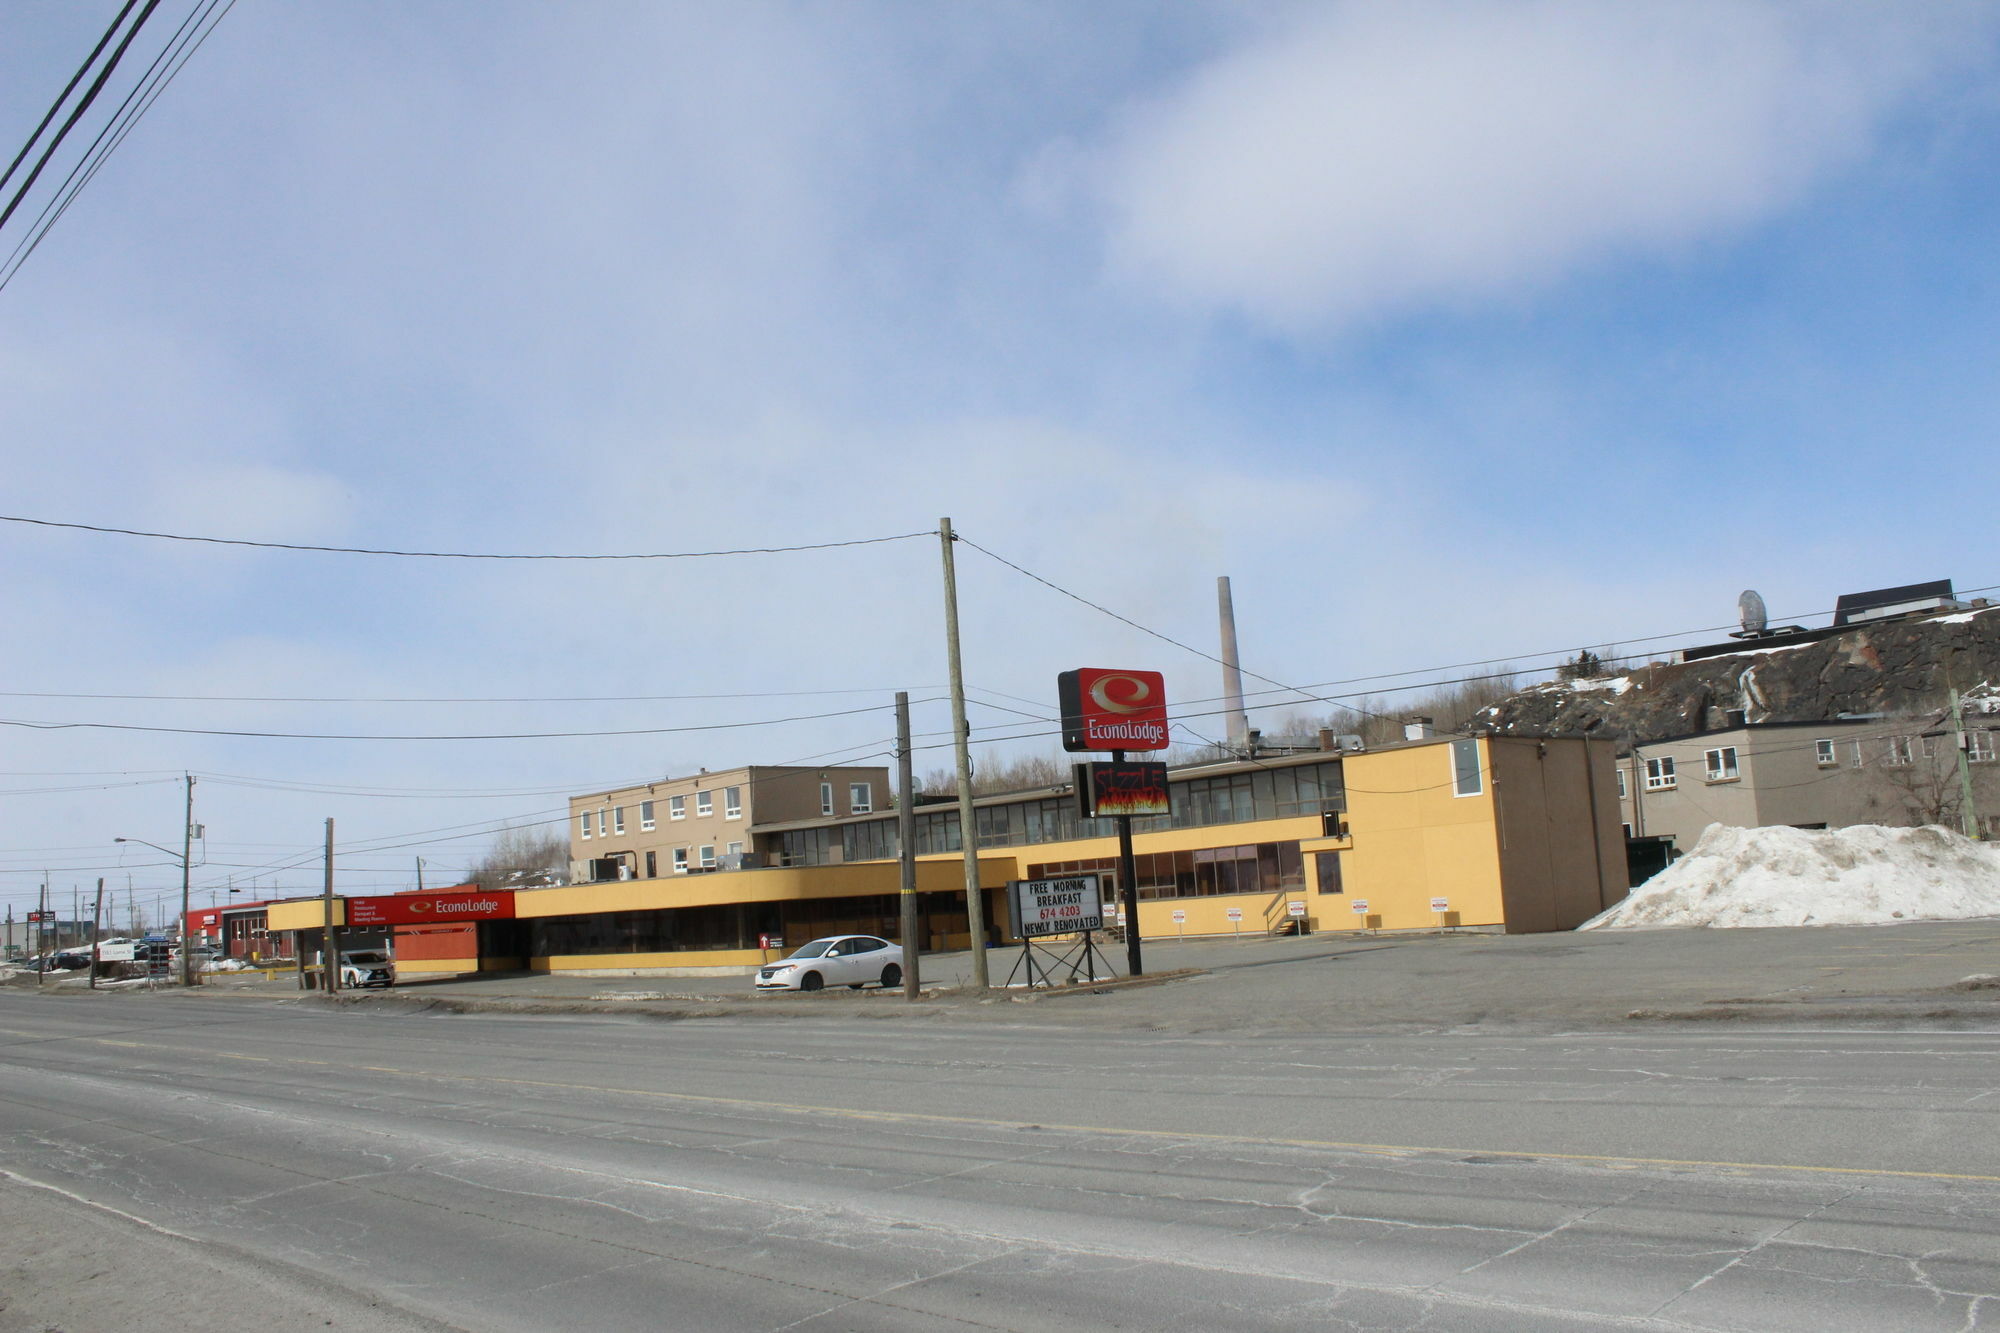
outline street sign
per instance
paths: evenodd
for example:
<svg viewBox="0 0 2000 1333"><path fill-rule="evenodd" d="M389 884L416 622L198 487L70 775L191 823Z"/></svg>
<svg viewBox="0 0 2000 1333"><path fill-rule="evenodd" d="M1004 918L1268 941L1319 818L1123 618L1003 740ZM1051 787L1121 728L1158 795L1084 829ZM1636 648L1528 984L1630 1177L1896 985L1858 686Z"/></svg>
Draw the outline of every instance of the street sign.
<svg viewBox="0 0 2000 1333"><path fill-rule="evenodd" d="M759 934L759 948L763 950L777 950L784 948L784 940L782 935L772 934Z"/></svg>
<svg viewBox="0 0 2000 1333"><path fill-rule="evenodd" d="M1184 909L1174 909L1171 914L1172 920L1178 924L1186 923L1187 915Z"/></svg>
<svg viewBox="0 0 2000 1333"><path fill-rule="evenodd" d="M1301 919L1307 916L1307 903L1302 900L1289 900L1287 904L1287 912L1289 917L1296 919Z"/></svg>
<svg viewBox="0 0 2000 1333"><path fill-rule="evenodd" d="M1366 899L1355 899L1352 904L1352 911L1358 915L1367 913L1369 909L1369 905Z"/></svg>
<svg viewBox="0 0 2000 1333"><path fill-rule="evenodd" d="M1103 929L1103 907L1098 875L1081 874L1059 878L1009 881L1007 889L1013 935L1023 939Z"/></svg>
<svg viewBox="0 0 2000 1333"><path fill-rule="evenodd" d="M97 955L100 962L127 962L135 960L137 953L137 945L130 941L117 944L104 944L97 946Z"/></svg>
<svg viewBox="0 0 2000 1333"><path fill-rule="evenodd" d="M1449 906L1448 899L1443 897L1434 897L1431 901L1431 911L1438 913L1443 913L1449 911Z"/></svg>
<svg viewBox="0 0 2000 1333"><path fill-rule="evenodd" d="M1226 918L1232 921L1241 921L1244 915L1243 910L1237 906L1226 909Z"/></svg>

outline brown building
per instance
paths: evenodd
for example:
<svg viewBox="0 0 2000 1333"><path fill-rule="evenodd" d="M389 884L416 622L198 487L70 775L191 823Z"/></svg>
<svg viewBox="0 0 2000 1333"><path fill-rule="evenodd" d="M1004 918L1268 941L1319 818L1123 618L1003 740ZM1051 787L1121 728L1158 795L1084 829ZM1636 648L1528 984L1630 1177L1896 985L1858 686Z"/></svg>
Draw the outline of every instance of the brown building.
<svg viewBox="0 0 2000 1333"><path fill-rule="evenodd" d="M885 767L747 767L668 779L570 798L571 882L664 878L669 876L751 868L771 863L757 833L760 827L886 811L892 807L890 782Z"/></svg>

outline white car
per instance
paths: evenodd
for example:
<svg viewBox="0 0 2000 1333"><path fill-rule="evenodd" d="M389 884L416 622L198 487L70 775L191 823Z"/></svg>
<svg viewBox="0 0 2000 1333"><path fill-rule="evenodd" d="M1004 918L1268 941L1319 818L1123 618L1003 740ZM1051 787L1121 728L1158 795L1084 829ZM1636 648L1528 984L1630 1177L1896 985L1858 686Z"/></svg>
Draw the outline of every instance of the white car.
<svg viewBox="0 0 2000 1333"><path fill-rule="evenodd" d="M846 985L855 990L872 981L887 989L902 985L901 946L873 936L845 935L818 939L807 943L784 960L759 968L754 983L757 990L790 990L817 991L828 985Z"/></svg>
<svg viewBox="0 0 2000 1333"><path fill-rule="evenodd" d="M394 976L392 955L380 950L342 951L340 984L345 990L373 987L388 988L393 984Z"/></svg>

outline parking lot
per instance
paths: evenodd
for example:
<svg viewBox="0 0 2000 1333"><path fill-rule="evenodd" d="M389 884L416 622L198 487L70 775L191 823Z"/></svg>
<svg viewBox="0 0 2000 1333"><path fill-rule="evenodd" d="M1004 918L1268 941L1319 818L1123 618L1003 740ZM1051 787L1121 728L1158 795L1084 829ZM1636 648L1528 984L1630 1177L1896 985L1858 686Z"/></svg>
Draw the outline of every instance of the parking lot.
<svg viewBox="0 0 2000 1333"><path fill-rule="evenodd" d="M1049 994L1016 988L973 992L968 953L924 955L922 1011L942 1019L1054 1022L1194 1031L1404 1031L1519 1026L1548 1030L1648 1022L1733 1021L1881 1025L1985 1026L2000 1021L2000 992L1977 978L2000 974L2000 920L1793 929L1614 931L1533 935L1322 933L1304 937L1155 940L1144 944L1145 971L1160 984ZM392 992L350 997L353 1003L423 1003L462 1009L604 1008L686 1016L717 1014L907 1013L901 992L833 988L814 994L754 994L749 975L698 977L513 973L399 982ZM271 977L222 974L205 978L206 993L296 997L296 980L284 972ZM1020 960L1019 947L989 951L989 978L999 989ZM1122 976L1125 952L1114 946L1108 956Z"/></svg>

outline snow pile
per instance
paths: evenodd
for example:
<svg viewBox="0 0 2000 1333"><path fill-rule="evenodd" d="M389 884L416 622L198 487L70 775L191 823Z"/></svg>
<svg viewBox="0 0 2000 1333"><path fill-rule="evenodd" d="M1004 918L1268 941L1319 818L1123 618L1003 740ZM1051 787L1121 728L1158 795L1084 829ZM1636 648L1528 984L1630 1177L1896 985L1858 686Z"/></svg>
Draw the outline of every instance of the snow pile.
<svg viewBox="0 0 2000 1333"><path fill-rule="evenodd" d="M1711 825L1690 853L1633 891L1627 899L1577 928L1756 927L1880 924L1896 920L1955 919L2000 916L2000 852L1942 827L1900 828L1865 825L1829 830Z"/></svg>

